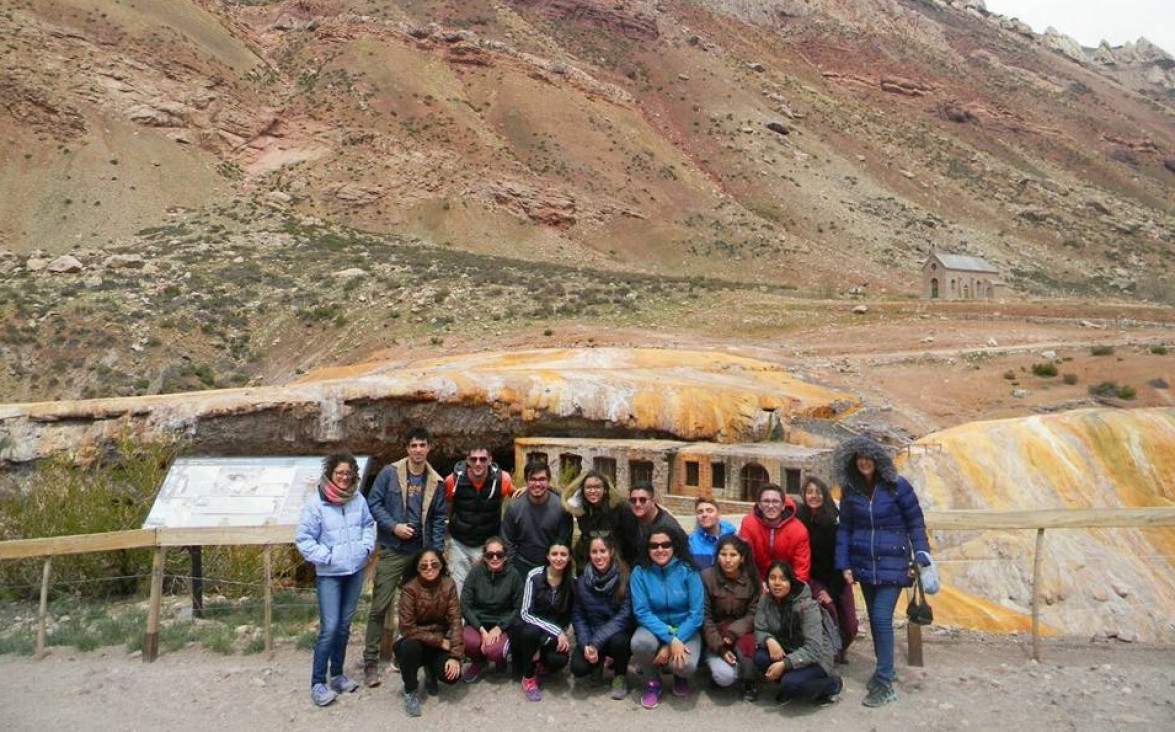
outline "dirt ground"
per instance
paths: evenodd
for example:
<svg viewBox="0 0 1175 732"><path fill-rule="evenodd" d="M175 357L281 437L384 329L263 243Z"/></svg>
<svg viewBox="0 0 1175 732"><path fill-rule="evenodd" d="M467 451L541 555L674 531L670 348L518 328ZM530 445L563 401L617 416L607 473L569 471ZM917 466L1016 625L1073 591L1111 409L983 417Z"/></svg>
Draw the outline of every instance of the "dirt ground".
<svg viewBox="0 0 1175 732"><path fill-rule="evenodd" d="M610 701L604 688L570 681L562 673L547 684L542 703L525 703L516 684L505 677L489 677L476 684L442 688L439 698L427 697L422 718L411 720L403 715L398 674L387 670L383 686L346 695L327 708L314 708L308 697L310 653L283 646L271 655L225 657L194 648L162 655L152 665L115 647L87 653L57 648L45 659L0 655L0 706L5 730L84 729L92 731L246 729L258 731L357 730L410 727L434 730L569 729L583 723L593 729L696 730L733 729L1136 730L1175 730L1175 646L1067 639L1045 641L1040 664L1031 660L1025 639L930 628L925 633L924 668L905 666L904 631L899 630L899 701L880 709L863 708L864 684L872 670L872 649L866 637L850 649L849 664L839 667L846 683L839 704L817 709L797 702L781 708L765 692L756 703L743 703L733 691L711 690L700 680L687 700L667 696L658 710L642 710L635 691L624 701ZM358 634L354 632L348 665L354 666L360 654Z"/></svg>

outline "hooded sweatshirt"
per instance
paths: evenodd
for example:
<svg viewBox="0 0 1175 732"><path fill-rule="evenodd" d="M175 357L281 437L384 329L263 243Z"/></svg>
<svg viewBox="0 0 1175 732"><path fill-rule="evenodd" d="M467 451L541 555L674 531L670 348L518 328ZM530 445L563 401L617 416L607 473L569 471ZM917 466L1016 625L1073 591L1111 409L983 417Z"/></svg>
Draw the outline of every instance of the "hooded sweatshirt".
<svg viewBox="0 0 1175 732"><path fill-rule="evenodd" d="M770 563L778 558L788 561L801 581L808 582L810 575L810 544L807 530L796 516L797 510L792 496L784 496L780 524L774 528L768 525L758 505L754 506L753 511L743 518L738 533L750 546L753 558L760 577L765 578Z"/></svg>

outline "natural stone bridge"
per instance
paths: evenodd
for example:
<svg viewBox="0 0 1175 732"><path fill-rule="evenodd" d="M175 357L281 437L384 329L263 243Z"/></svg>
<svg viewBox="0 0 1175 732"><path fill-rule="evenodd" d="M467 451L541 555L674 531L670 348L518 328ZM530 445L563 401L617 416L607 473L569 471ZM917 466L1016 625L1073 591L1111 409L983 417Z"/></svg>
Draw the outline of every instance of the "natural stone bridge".
<svg viewBox="0 0 1175 732"><path fill-rule="evenodd" d="M317 371L290 385L152 396L0 406L0 461L24 464L53 453L95 455L125 432L144 438L178 434L190 440L189 453L232 455L316 454L343 448L382 460L399 457L406 428L422 423L435 434L434 456L458 456L472 443L485 443L501 458L509 461L515 436L662 438L723 442L787 438L793 418L836 418L861 406L855 397L801 381L776 364L714 352L646 349L586 348L470 354L402 363L374 362Z"/></svg>

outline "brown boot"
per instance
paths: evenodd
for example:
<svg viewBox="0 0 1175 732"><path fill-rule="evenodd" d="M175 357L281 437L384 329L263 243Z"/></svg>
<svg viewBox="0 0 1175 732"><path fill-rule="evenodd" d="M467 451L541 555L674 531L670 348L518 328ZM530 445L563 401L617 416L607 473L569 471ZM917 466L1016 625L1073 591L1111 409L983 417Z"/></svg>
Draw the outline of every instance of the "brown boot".
<svg viewBox="0 0 1175 732"><path fill-rule="evenodd" d="M380 685L382 680L380 676L378 662L373 662L369 661L364 663L364 682L367 687L376 687Z"/></svg>

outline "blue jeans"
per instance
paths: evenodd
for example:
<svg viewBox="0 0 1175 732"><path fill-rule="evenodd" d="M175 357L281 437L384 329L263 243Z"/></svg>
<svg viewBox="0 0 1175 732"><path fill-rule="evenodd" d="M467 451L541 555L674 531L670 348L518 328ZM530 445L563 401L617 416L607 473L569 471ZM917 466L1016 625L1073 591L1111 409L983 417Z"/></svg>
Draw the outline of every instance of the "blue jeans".
<svg viewBox="0 0 1175 732"><path fill-rule="evenodd" d="M328 661L331 678L343 673L345 655L352 622L362 587L364 574L361 570L350 575L340 576L318 576L315 581L320 622L320 627L313 653L311 685L327 682Z"/></svg>
<svg viewBox="0 0 1175 732"><path fill-rule="evenodd" d="M876 679L887 684L892 684L896 676L894 666L894 648L895 644L893 624L893 616L896 605L903 589L901 586L892 584L879 585L871 584L860 584L865 601L876 658L876 669L874 675Z"/></svg>

